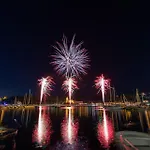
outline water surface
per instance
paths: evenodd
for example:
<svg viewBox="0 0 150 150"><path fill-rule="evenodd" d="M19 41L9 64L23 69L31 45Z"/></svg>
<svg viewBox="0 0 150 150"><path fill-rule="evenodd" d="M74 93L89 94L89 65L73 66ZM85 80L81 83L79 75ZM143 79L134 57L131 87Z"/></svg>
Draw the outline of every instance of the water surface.
<svg viewBox="0 0 150 150"><path fill-rule="evenodd" d="M94 107L85 107L65 108L61 108L49 107L43 106L45 107L38 107L34 109L22 109L2 110L0 111L1 115L0 125L12 128L18 128L19 130L15 140L13 140L12 144L12 148L17 150L26 149L36 149L69 150L73 149L78 150L86 150L109 149L116 149L116 145L114 139L115 132L124 130L128 130L144 132L150 132L150 111L146 110L117 110L119 111L98 110ZM15 118L18 121L14 121Z"/></svg>

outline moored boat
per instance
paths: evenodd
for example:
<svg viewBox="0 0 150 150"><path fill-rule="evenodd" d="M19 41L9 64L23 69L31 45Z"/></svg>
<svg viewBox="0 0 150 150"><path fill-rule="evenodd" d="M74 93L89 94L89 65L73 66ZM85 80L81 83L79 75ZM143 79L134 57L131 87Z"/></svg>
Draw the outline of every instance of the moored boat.
<svg viewBox="0 0 150 150"><path fill-rule="evenodd" d="M110 106L106 106L104 107L108 110L122 110L123 108L121 106L117 105L114 105Z"/></svg>
<svg viewBox="0 0 150 150"><path fill-rule="evenodd" d="M19 130L10 128L0 127L0 140L4 140L10 137L14 137L17 133L18 131Z"/></svg>
<svg viewBox="0 0 150 150"><path fill-rule="evenodd" d="M126 149L144 150L149 150L150 148L150 135L146 133L144 133L133 131L120 131L122 132L117 132L116 135L116 142L119 148L123 150Z"/></svg>

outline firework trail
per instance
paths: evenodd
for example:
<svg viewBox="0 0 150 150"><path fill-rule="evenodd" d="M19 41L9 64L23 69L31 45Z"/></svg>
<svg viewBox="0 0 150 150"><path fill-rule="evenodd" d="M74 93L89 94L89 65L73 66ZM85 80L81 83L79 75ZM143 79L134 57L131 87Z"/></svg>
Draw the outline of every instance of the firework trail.
<svg viewBox="0 0 150 150"><path fill-rule="evenodd" d="M104 104L105 101L105 90L110 87L109 83L111 82L107 79L104 79L103 73L102 75L97 77L96 76L95 85L98 90L98 94L101 90L102 94L102 98Z"/></svg>
<svg viewBox="0 0 150 150"><path fill-rule="evenodd" d="M52 89L52 84L54 84L53 79L53 78L49 76L45 78L41 77L43 78L38 80L39 82L40 87L41 85L41 92L40 99L40 103L42 103L43 97L45 95L50 95L50 93L49 93Z"/></svg>
<svg viewBox="0 0 150 150"><path fill-rule="evenodd" d="M73 91L76 89L78 89L76 80L73 78L69 78L65 80L62 86L63 86L63 88L67 93L68 91L69 97L70 102L71 100Z"/></svg>
<svg viewBox="0 0 150 150"><path fill-rule="evenodd" d="M67 38L64 36L63 40L61 45L58 41L57 44L57 46L54 46L54 47L56 51L54 55L52 55L53 61L51 64L53 65L55 70L61 75L65 75L66 78L72 77L73 76L79 78L81 74L87 74L86 70L89 68L89 59L88 54L86 49L82 48L81 49L82 43L82 42L76 45L74 43L75 36L74 35L70 45L68 46Z"/></svg>

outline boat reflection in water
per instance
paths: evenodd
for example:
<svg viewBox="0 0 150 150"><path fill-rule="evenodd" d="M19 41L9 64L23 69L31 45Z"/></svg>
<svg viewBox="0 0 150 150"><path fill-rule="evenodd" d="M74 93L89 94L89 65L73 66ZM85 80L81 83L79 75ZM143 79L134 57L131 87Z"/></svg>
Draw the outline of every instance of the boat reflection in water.
<svg viewBox="0 0 150 150"><path fill-rule="evenodd" d="M49 144L51 135L52 134L51 127L51 122L48 115L46 114L44 106L42 110L42 106L40 106L39 109L39 113L38 124L35 125L35 128L33 132L33 143L37 144L36 145L36 147L45 147Z"/></svg>
<svg viewBox="0 0 150 150"><path fill-rule="evenodd" d="M107 117L106 112L105 108L104 110L103 108L103 121L98 123L97 129L97 133L98 139L101 145L105 148L109 148L111 143L113 142L114 136L114 128L111 120Z"/></svg>
<svg viewBox="0 0 150 150"><path fill-rule="evenodd" d="M73 115L73 109L70 108L72 107L68 107L66 110L66 116L61 125L61 132L63 140L64 143L67 144L72 144L77 142L78 130L78 122L74 120Z"/></svg>
<svg viewBox="0 0 150 150"><path fill-rule="evenodd" d="M15 138L18 132L18 129L8 128L4 127L2 123L3 121L4 115L5 117L4 113L5 115L5 110L1 109L0 112L0 150L3 149L10 149L15 150L16 148L16 143Z"/></svg>

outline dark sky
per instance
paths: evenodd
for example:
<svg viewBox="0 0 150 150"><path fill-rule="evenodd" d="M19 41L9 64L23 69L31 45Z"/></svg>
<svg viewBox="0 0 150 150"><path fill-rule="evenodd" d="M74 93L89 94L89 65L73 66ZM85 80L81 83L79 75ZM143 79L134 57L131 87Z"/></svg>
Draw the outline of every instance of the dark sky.
<svg viewBox="0 0 150 150"><path fill-rule="evenodd" d="M88 75L83 78L80 84L80 91L76 94L81 96L92 97L97 91L92 87L93 81L97 75L103 73L106 77L111 79L111 84L116 87L117 93L123 93L132 92L137 86L140 91L150 91L150 73L149 69L150 63L149 55L150 45L150 33L149 16L150 12L148 8L149 4L140 3L137 1L106 1L98 3L85 1L79 2L66 3L49 0L42 1L17 1L19 2L12 1L8 2L4 1L0 6L0 68L1 72L0 77L0 96L6 95L10 96L13 95L24 94L30 87L36 94L38 90L37 79L43 76L52 75L55 79L56 85L54 93L60 95L59 85L62 82L56 74L49 62L51 61L49 55L54 52L52 45L55 45L56 40L60 42L64 33L70 40L75 32L76 34L76 41L78 42L83 40L84 42L83 46L89 51L91 62L91 68Z"/></svg>

